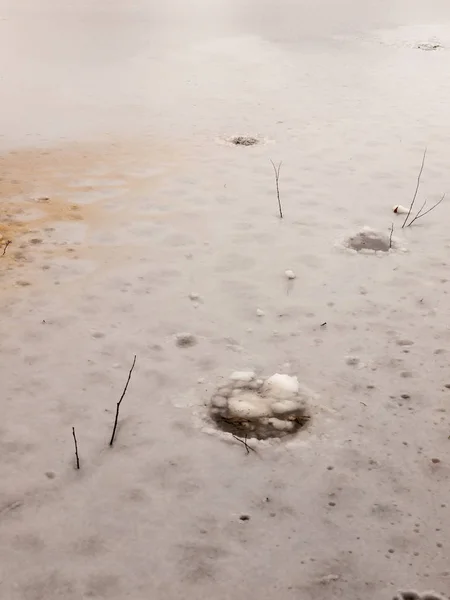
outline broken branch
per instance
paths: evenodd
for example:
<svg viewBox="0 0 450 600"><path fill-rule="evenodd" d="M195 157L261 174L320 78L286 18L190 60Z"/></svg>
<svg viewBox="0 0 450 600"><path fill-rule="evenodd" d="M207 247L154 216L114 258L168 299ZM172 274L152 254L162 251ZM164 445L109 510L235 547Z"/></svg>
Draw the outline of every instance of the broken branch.
<svg viewBox="0 0 450 600"><path fill-rule="evenodd" d="M8 247L11 243L11 242L9 239L5 244L3 250L2 257L4 256Z"/></svg>
<svg viewBox="0 0 450 600"><path fill-rule="evenodd" d="M280 218L282 219L283 217L282 207L280 198L279 185L279 180L280 170L282 165L282 161L281 160L277 167L271 159L270 160L270 161L273 167L275 175L276 188L278 204Z"/></svg>
<svg viewBox="0 0 450 600"><path fill-rule="evenodd" d="M120 407L122 400L123 400L127 390L131 377L136 361L137 357L138 356L134 355L134 359L130 370L128 376L124 389L120 398L116 406L116 411L114 425L109 445L113 446L114 441L118 422Z"/></svg>
<svg viewBox="0 0 450 600"><path fill-rule="evenodd" d="M415 192L409 208L409 210L405 219L403 223L402 228L404 228L409 218L415 202L418 192L420 184L420 181L424 166L427 150L427 148L425 148L423 155L421 166L418 176L417 181Z"/></svg>
<svg viewBox="0 0 450 600"><path fill-rule="evenodd" d="M80 467L80 462L78 452L77 438L76 437L75 429L76 428L72 427L72 432L74 441L75 449L76 465L76 467L79 471Z"/></svg>
<svg viewBox="0 0 450 600"><path fill-rule="evenodd" d="M389 249L393 248L392 247L392 239L394 228L394 223L392 223L390 232L389 245Z"/></svg>
<svg viewBox="0 0 450 600"><path fill-rule="evenodd" d="M410 222L407 226L410 227L414 222L420 218L421 218L436 208L444 199L446 195L445 193L444 193L438 202L437 202L430 208L424 212L422 214L422 211L426 205L426 200L424 203L421 208L416 215Z"/></svg>
<svg viewBox="0 0 450 600"><path fill-rule="evenodd" d="M247 455L251 453L249 452L252 451L256 453L256 450L247 444L247 434L244 439L244 440L233 434L232 433L233 438L240 442L242 444L243 444L246 450Z"/></svg>

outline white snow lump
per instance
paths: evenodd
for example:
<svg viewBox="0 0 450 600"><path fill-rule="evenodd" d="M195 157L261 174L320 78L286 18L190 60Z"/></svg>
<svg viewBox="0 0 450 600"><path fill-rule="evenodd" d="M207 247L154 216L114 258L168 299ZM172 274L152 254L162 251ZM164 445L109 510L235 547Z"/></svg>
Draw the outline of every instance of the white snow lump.
<svg viewBox="0 0 450 600"><path fill-rule="evenodd" d="M230 377L228 383L218 388L210 403L210 416L218 428L224 431L240 437L263 439L292 435L307 424L310 418L307 408L307 400L311 395L306 389L302 389L296 377L277 373L266 379L258 379L253 372L242 371L233 373Z"/></svg>

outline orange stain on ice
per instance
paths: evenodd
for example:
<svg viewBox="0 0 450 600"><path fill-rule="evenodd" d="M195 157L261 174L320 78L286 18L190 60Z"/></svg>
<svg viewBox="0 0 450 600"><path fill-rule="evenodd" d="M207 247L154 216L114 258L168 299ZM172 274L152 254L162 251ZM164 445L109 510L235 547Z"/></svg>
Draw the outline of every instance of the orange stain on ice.
<svg viewBox="0 0 450 600"><path fill-rule="evenodd" d="M89 228L108 228L129 218L131 207L130 197L146 192L161 178L157 175L144 175L152 164L172 164L178 159L170 148L148 142L126 142L104 143L72 143L49 149L28 149L9 152L0 156L0 258L7 263L31 262L27 251L39 252L39 246L57 223L66 222L81 222ZM117 209L110 211L105 204L117 198ZM61 247L55 244L52 250L57 254L61 254ZM128 200L121 205L120 200L122 196ZM47 257L52 251L46 246ZM85 198L89 201L91 193L92 201L84 203ZM95 199L96 193L101 199Z"/></svg>

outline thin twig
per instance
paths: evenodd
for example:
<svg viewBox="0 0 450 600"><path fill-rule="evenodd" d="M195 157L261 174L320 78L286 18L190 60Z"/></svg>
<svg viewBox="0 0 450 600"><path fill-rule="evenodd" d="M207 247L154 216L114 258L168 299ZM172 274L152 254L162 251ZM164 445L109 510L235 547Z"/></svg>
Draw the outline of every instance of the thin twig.
<svg viewBox="0 0 450 600"><path fill-rule="evenodd" d="M409 210L405 219L403 223L402 228L404 228L409 218L416 199L420 184L420 181L425 162L426 155L427 151L427 148L425 148L423 155L421 166L418 176L417 181L415 192L409 208Z"/></svg>
<svg viewBox="0 0 450 600"><path fill-rule="evenodd" d="M76 428L72 427L72 432L74 441L75 449L76 463L76 467L79 471L80 467L80 462L79 458L77 440L75 430L75 429Z"/></svg>
<svg viewBox="0 0 450 600"><path fill-rule="evenodd" d="M238 441L242 444L243 444L246 450L247 455L251 453L249 452L252 451L256 453L256 450L247 444L247 436L246 434L244 440L241 439L237 436L233 434L232 433L232 437Z"/></svg>
<svg viewBox="0 0 450 600"><path fill-rule="evenodd" d="M421 207L417 213L415 218L407 225L409 227L414 220L422 213L422 211L425 207L427 203L427 202L426 198Z"/></svg>
<svg viewBox="0 0 450 600"><path fill-rule="evenodd" d="M418 212L416 216L410 222L407 226L409 227L418 219L424 216L430 212L438 206L444 199L446 195L445 193L444 193L438 202L437 202L430 208L424 212L422 214L422 211L426 204L426 201Z"/></svg>
<svg viewBox="0 0 450 600"><path fill-rule="evenodd" d="M389 249L393 248L392 247L392 239L394 228L394 223L392 223L390 232L389 245Z"/></svg>
<svg viewBox="0 0 450 600"><path fill-rule="evenodd" d="M282 161L281 160L277 167L271 159L270 160L270 161L273 167L275 175L276 188L277 194L278 205L280 218L282 219L283 217L282 207L280 198L279 185L279 180L280 170L282 165Z"/></svg>
<svg viewBox="0 0 450 600"><path fill-rule="evenodd" d="M12 241L8 240L5 245L3 250L2 257L4 256L8 247L11 243L11 242Z"/></svg>
<svg viewBox="0 0 450 600"><path fill-rule="evenodd" d="M136 361L137 357L138 356L134 355L134 359L130 370L128 376L124 389L120 398L116 406L116 412L113 430L112 433L109 445L113 446L114 441L118 422L120 407L122 400L123 400L127 390Z"/></svg>

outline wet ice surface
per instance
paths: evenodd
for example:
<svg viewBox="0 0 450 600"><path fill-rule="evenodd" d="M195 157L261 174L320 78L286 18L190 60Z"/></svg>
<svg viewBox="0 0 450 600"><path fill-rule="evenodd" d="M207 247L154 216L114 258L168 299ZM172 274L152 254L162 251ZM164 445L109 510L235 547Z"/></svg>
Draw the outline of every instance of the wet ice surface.
<svg viewBox="0 0 450 600"><path fill-rule="evenodd" d="M391 598L401 589L448 591L448 362L447 349L449 209L446 201L412 228L401 230L402 216L391 212L394 205L410 206L425 145L428 153L417 202L440 197L448 188L448 133L449 7L447 2L286 2L237 0L154 3L149 0L118 2L0 1L1 134L0 241L12 239L0 263L2 422L0 429L0 524L2 537L0 591L10 600L141 596L228 599L230 591L262 599ZM208 413L213 396L235 370L294 377L317 393L308 426L293 435L254 441L256 453L212 425ZM386 237L392 226L402 252L380 252L381 259L342 250L342 241L368 227ZM134 354L138 361L123 403L115 447L107 447L115 412ZM279 183L284 219L279 218L272 160L282 164ZM83 467L75 471L71 427L76 426ZM234 135L251 136L263 142L249 147L226 143ZM435 41L444 49L422 52L416 45ZM232 414L250 408L238 398Z"/></svg>

